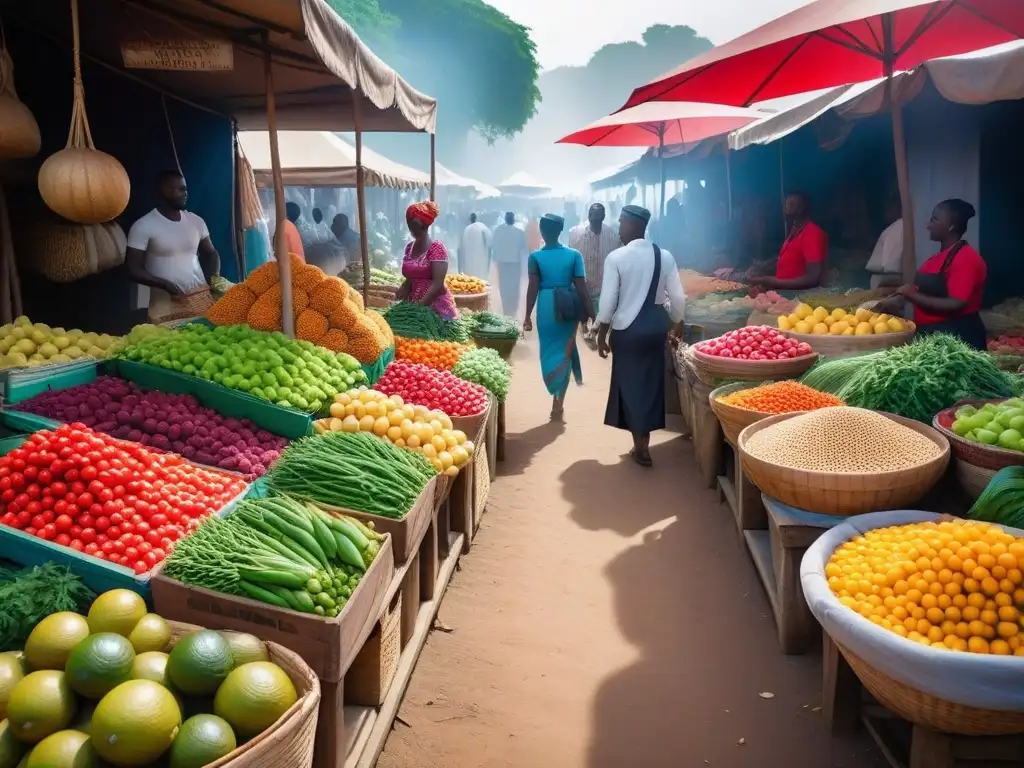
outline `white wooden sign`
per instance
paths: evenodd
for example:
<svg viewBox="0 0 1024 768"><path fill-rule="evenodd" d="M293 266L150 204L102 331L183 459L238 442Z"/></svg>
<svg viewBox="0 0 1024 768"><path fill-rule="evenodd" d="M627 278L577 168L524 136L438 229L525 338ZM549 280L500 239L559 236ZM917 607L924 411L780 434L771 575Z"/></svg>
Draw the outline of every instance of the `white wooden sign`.
<svg viewBox="0 0 1024 768"><path fill-rule="evenodd" d="M233 69L233 47L231 41L214 39L200 40L189 39L183 40L143 41L122 43L121 48L124 66L129 69L149 69L183 71L228 71Z"/></svg>

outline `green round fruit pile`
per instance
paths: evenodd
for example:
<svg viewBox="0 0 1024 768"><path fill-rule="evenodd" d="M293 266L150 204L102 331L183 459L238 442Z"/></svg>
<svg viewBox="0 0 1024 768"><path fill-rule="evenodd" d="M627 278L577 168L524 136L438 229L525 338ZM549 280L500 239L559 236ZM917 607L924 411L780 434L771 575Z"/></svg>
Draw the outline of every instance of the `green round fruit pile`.
<svg viewBox="0 0 1024 768"><path fill-rule="evenodd" d="M1011 450L1024 451L1024 399L1012 398L1000 403L987 403L980 408L970 405L961 406L956 412L956 417L951 427L953 432L967 440L973 442Z"/></svg>
<svg viewBox="0 0 1024 768"><path fill-rule="evenodd" d="M86 768L106 764L132 768L157 762L170 768L198 768L216 761L274 724L299 698L289 675L271 661L265 645L251 634L202 630L183 635L172 645L172 629L160 616L147 612L143 598L127 590L113 590L97 597L86 616L69 612L54 613L38 623L26 641L24 651L0 654L0 766L26 768Z"/></svg>
<svg viewBox="0 0 1024 768"><path fill-rule="evenodd" d="M149 337L119 353L119 357L178 371L265 399L284 407L312 413L322 410L338 394L368 381L356 358L344 353L336 353L302 340L292 340L280 333L266 333L241 325L211 328L195 322L165 334Z"/></svg>
<svg viewBox="0 0 1024 768"><path fill-rule="evenodd" d="M488 348L477 348L464 353L451 372L461 379L475 383L485 387L501 402L505 402L509 389L512 370L511 365L502 358L496 350Z"/></svg>

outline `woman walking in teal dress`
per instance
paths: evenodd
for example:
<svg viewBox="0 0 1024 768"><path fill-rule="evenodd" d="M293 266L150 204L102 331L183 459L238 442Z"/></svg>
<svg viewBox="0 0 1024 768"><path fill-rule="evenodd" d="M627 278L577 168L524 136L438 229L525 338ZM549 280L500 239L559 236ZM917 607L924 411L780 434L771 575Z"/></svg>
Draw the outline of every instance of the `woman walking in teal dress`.
<svg viewBox="0 0 1024 768"><path fill-rule="evenodd" d="M525 331L531 331L533 310L537 309L537 324L542 372L546 387L553 398L551 417L555 419L562 417L565 397L571 376L582 385L582 371L576 341L578 324L594 317L592 302L586 285L583 261L580 252L561 245L559 238L564 226L564 218L547 213L540 221L540 230L545 246L529 255L528 266L529 282L528 286L526 318L523 326Z"/></svg>

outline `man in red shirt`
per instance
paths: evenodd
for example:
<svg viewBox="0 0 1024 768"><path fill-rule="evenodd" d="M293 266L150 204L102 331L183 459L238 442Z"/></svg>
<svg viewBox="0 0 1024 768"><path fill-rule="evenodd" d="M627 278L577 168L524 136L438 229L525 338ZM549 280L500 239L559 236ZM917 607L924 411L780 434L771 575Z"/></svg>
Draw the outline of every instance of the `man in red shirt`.
<svg viewBox="0 0 1024 768"><path fill-rule="evenodd" d="M749 276L749 283L771 289L801 290L821 285L824 276L828 252L828 235L810 219L809 200L806 194L801 192L792 192L785 197L784 208L787 233L775 266L776 276Z"/></svg>

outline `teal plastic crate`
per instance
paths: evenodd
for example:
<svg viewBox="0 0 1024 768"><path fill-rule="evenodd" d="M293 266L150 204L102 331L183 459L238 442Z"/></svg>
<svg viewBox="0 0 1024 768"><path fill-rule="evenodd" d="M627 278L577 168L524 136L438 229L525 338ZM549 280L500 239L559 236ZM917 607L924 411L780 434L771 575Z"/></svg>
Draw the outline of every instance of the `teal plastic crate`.
<svg viewBox="0 0 1024 768"><path fill-rule="evenodd" d="M123 588L136 592L150 603L150 574L135 575L135 570L108 562L0 524L0 559L5 559L22 566L32 566L50 562L65 566L97 594L114 589ZM262 478L252 484L215 514L219 517L227 516L240 501L248 496L262 482ZM21 442L6 448L5 453L21 444L25 438L21 438ZM6 441L0 440L0 447Z"/></svg>
<svg viewBox="0 0 1024 768"><path fill-rule="evenodd" d="M48 390L59 390L94 381L97 377L98 361L91 358L85 360L77 360L70 363L11 370L4 375L0 387L6 403L13 404L26 400Z"/></svg>
<svg viewBox="0 0 1024 768"><path fill-rule="evenodd" d="M60 422L33 414L7 408L0 412L0 423L12 430L27 435L43 429L55 429L60 426ZM0 454L8 452L4 450Z"/></svg>
<svg viewBox="0 0 1024 768"><path fill-rule="evenodd" d="M367 365L360 364L368 379L368 386L372 386L380 379L388 365L395 359L396 353L396 347L393 345L384 351L380 357L374 363Z"/></svg>

